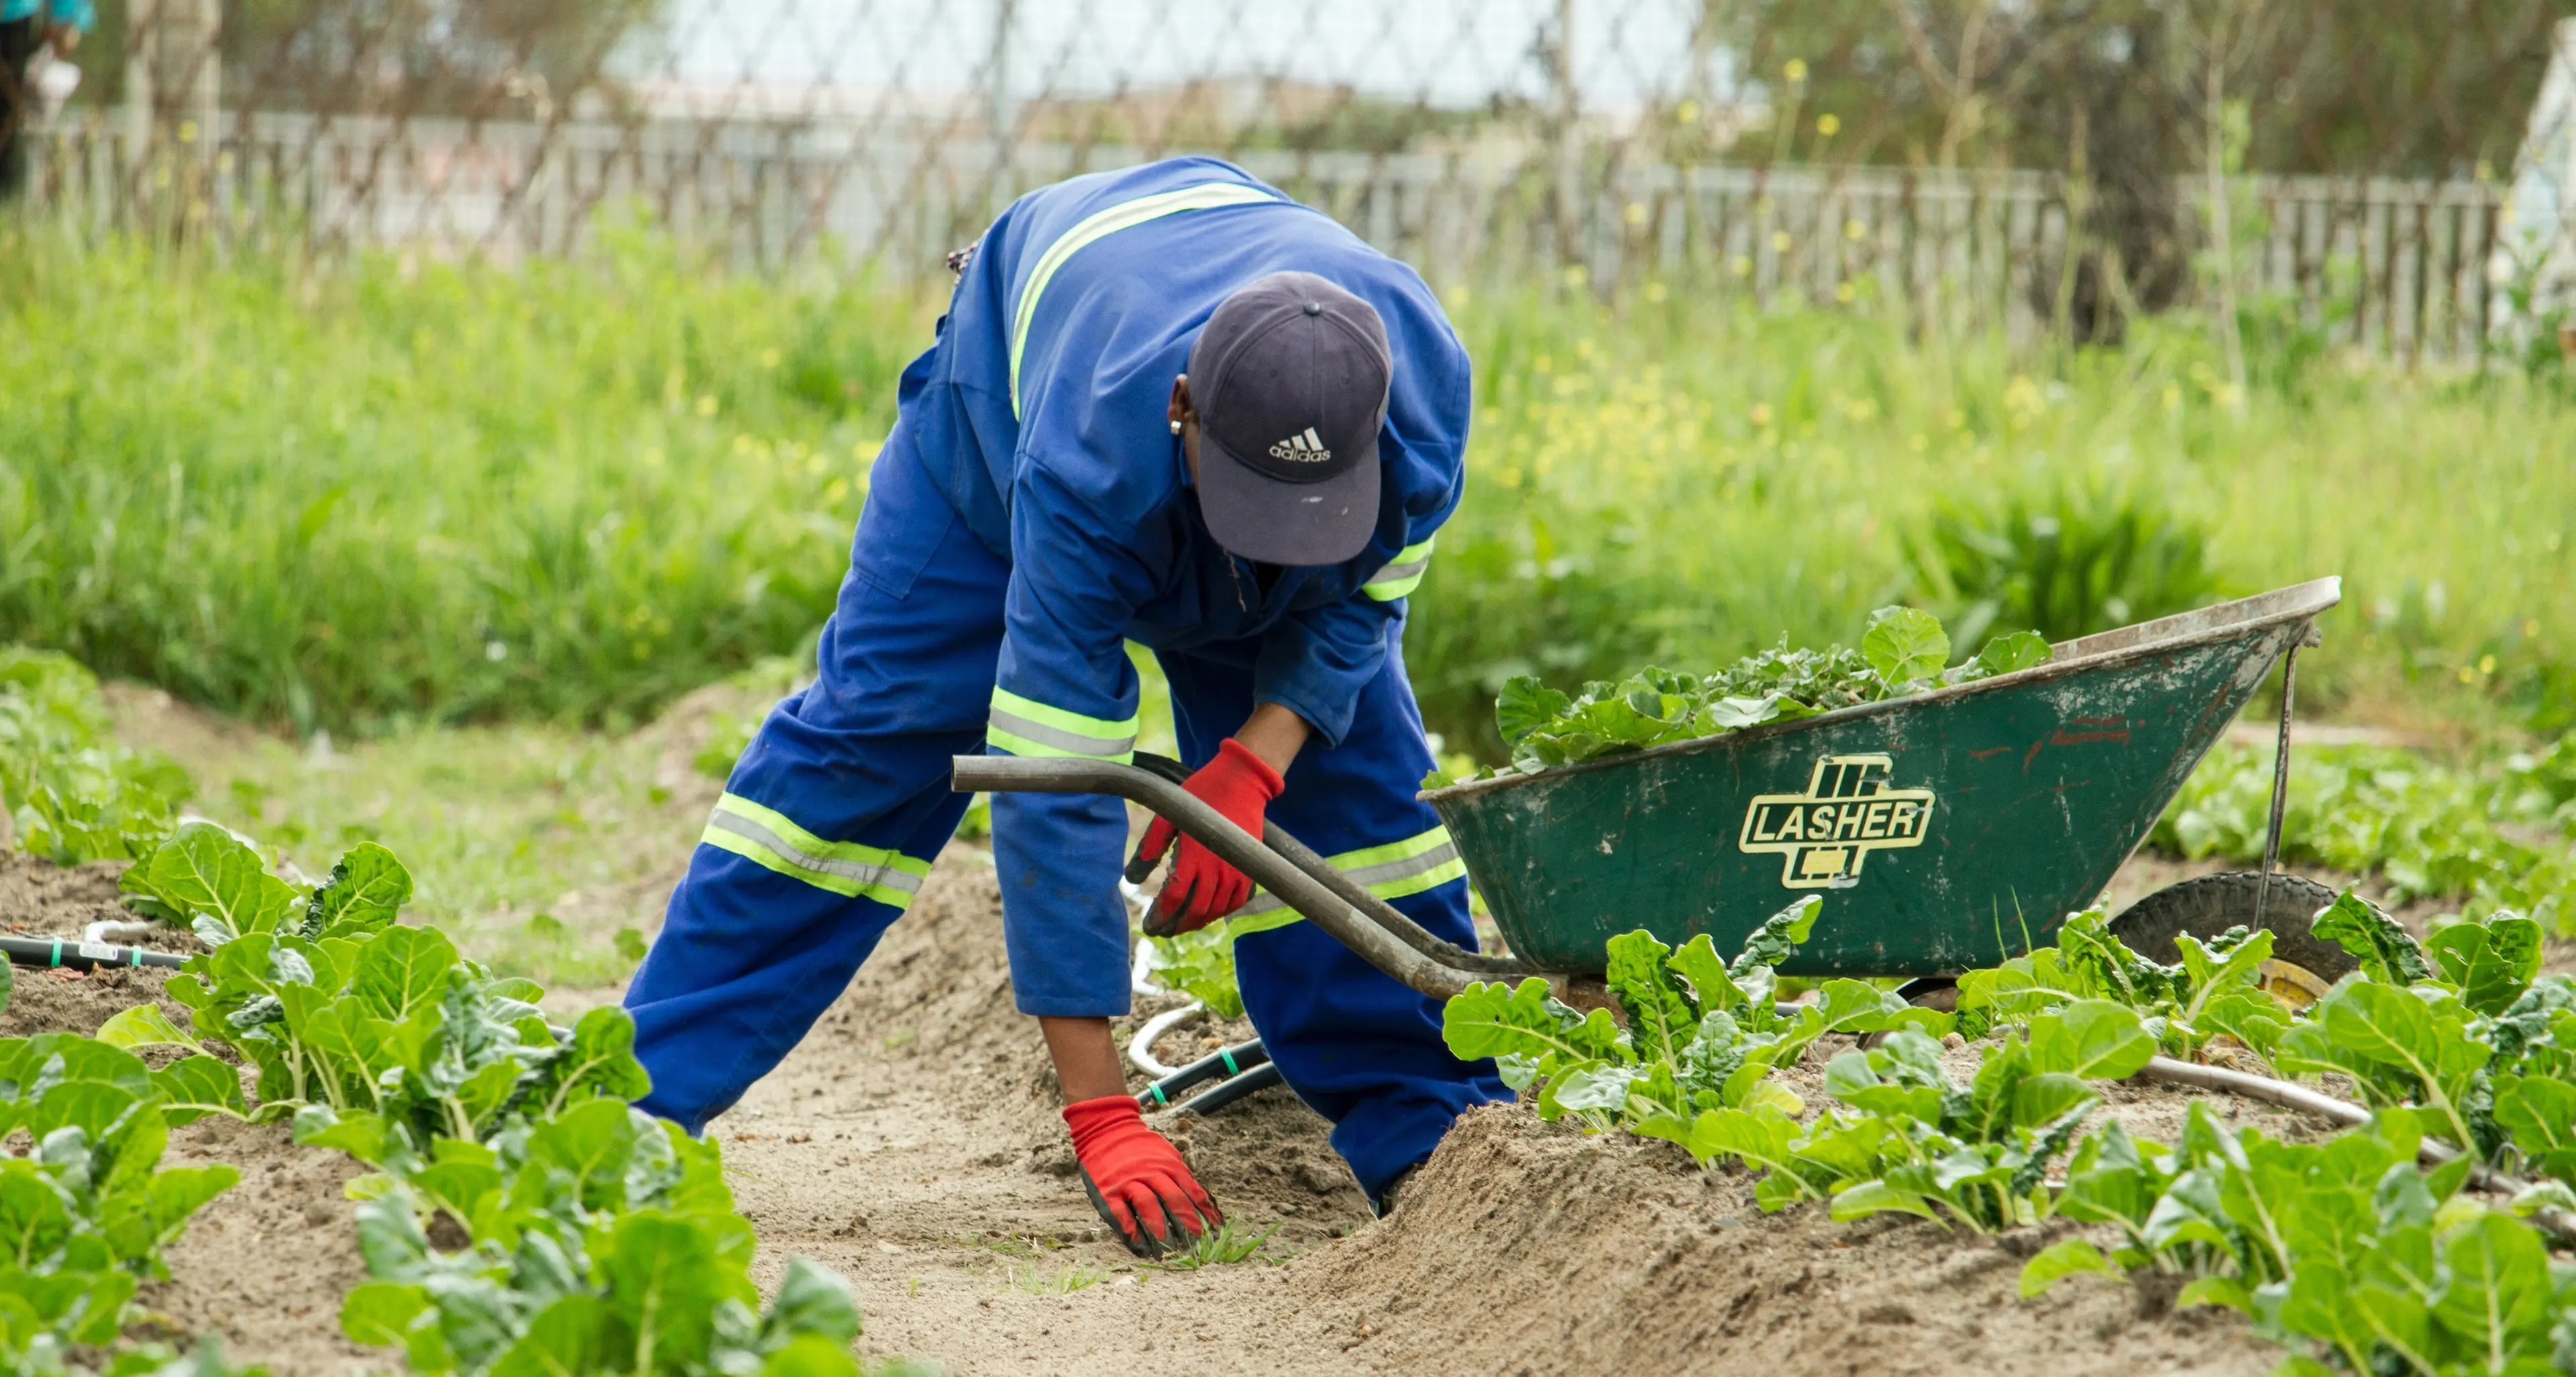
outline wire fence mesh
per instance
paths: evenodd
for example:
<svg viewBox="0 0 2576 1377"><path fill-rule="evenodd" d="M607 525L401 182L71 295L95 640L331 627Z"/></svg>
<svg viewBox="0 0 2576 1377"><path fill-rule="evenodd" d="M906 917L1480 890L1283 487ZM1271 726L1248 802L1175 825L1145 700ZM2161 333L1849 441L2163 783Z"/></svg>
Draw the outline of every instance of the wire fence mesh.
<svg viewBox="0 0 2576 1377"><path fill-rule="evenodd" d="M872 262L896 281L928 280L1014 196L1056 178L1183 151L1228 156L1442 280L1530 276L1605 292L1678 290L1826 304L1869 302L1924 320L2099 336L2134 312L2215 300L2268 303L2337 340L2412 358L2468 356L2504 332L2554 329L2576 263L2576 28L2541 1L2384 0L2521 15L2413 95L2434 113L2378 131L2370 149L2247 171L2274 127L2373 134L2342 91L2229 99L2222 83L2293 80L2253 29L2299 7L2206 0L2174 7L2099 5L2055 38L2034 20L2070 7L1952 2L1855 8L1846 34L1753 0L1086 0L130 0L80 52L80 88L57 106L22 100L35 206L83 233L145 232L232 252L393 247L500 260L574 252L605 218L641 216L756 267L820 257ZM2166 97L2147 136L2072 68L2050 89L2052 42L2097 64L2119 40ZM2121 160L2144 142L2166 149L2144 173ZM2425 126L2464 131L2427 153Z"/></svg>

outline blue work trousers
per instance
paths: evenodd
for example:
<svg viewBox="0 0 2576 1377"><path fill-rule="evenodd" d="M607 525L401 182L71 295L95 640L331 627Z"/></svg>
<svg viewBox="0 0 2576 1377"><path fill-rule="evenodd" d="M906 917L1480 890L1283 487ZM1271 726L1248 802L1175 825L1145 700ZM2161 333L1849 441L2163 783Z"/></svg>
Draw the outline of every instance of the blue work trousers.
<svg viewBox="0 0 2576 1377"><path fill-rule="evenodd" d="M838 605L820 641L818 681L777 704L742 757L626 1001L654 1087L642 1106L697 1132L783 1058L831 1003L902 911L969 804L948 787L951 757L983 751L1010 569L967 531L898 426L878 461ZM1489 1062L1461 1063L1440 1041L1439 1008L1301 920L1240 936L1235 950L1245 1007L1291 1090L1334 1124L1332 1141L1370 1197L1429 1154L1461 1111L1509 1095ZM1309 746L1294 763L1268 816L1445 940L1473 947L1463 873L1433 811L1413 796L1432 760L1399 654L1391 651L1338 747ZM1053 921L1046 895L1011 893L1019 815L996 800L996 855L1005 879L1005 941L1022 1010L1064 1016L1116 1016L1128 1011L1126 932ZM1252 711L1254 645L1157 656L1170 685L1182 753L1202 765Z"/></svg>

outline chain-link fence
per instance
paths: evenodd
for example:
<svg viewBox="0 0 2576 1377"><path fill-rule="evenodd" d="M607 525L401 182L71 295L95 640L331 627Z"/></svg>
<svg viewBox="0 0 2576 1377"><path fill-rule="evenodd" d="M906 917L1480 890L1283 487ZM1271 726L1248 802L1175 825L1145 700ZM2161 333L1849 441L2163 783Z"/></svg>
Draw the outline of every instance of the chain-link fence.
<svg viewBox="0 0 2576 1377"><path fill-rule="evenodd" d="M874 262L897 279L926 276L1020 191L1066 175L1189 150L1230 156L1442 280L1532 275L1571 285L1880 303L1931 320L2098 338L2139 310L2266 305L2336 338L2411 357L2466 355L2507 325L2526 334L2564 310L2576 199L2576 35L2553 0L2347 0L2297 29L2306 0L1773 5L1766 0L1088 0L127 0L79 52L80 88L56 108L22 100L36 206L88 232L142 231L233 250L395 245L499 259L572 251L606 217L640 214L756 266L824 254ZM2402 24L2342 39L2320 28L2378 6L2417 26L2414 90L2358 100ZM2340 67L2315 55L2339 41L2366 56ZM61 93L59 71L31 77L30 91ZM2424 113L2383 118L2401 96Z"/></svg>

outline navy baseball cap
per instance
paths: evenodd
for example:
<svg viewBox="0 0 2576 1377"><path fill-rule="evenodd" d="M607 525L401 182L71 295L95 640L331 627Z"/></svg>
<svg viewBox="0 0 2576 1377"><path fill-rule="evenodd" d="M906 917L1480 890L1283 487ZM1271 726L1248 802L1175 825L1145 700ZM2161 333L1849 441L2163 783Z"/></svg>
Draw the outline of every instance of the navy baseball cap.
<svg viewBox="0 0 2576 1377"><path fill-rule="evenodd" d="M1368 303L1321 277L1298 271L1265 276L1235 291L1218 306L1191 349L1187 366L1191 395L1201 426L1198 490L1202 514L1217 542L1239 557L1273 565L1326 566L1348 561L1364 550L1377 523L1380 488L1378 437L1387 405L1392 359L1381 319Z"/></svg>

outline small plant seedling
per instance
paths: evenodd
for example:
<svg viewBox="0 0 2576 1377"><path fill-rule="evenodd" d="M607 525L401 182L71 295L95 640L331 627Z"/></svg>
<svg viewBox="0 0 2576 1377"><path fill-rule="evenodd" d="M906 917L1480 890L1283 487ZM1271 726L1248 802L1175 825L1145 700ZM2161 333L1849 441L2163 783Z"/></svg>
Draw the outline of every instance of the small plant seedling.
<svg viewBox="0 0 2576 1377"><path fill-rule="evenodd" d="M1275 1266L1287 1259L1266 1248L1277 1229L1275 1225L1256 1234L1238 1230L1228 1222L1198 1235L1187 1249L1144 1265L1152 1270L1171 1271L1194 1271L1209 1266L1255 1261Z"/></svg>
<svg viewBox="0 0 2576 1377"><path fill-rule="evenodd" d="M1064 1296L1107 1280L1108 1272L1088 1262L1076 1262L1055 1271L1043 1273L1034 1267L1014 1267L1010 1281L1015 1288L1035 1296Z"/></svg>
<svg viewBox="0 0 2576 1377"><path fill-rule="evenodd" d="M1007 1258L1023 1261L1034 1261L1064 1245L1052 1237L1010 1233L994 1237L954 1239L950 1241L986 1250Z"/></svg>

